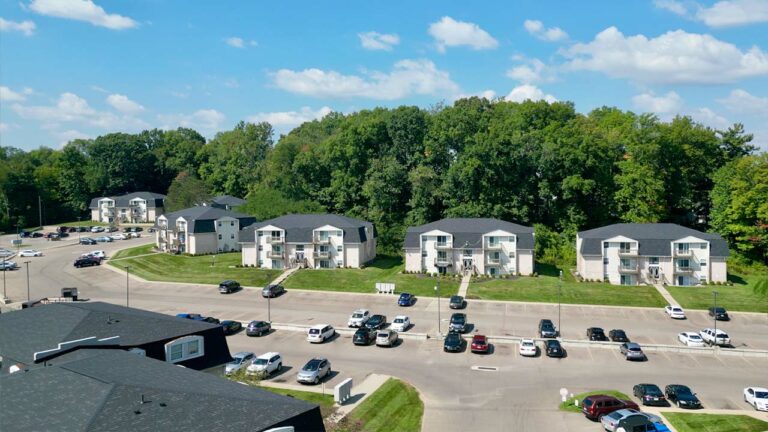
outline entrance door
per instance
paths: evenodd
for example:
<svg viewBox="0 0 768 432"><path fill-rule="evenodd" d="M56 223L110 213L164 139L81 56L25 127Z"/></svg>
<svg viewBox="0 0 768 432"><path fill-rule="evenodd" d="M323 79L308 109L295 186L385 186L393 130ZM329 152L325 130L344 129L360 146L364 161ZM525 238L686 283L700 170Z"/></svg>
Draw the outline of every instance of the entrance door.
<svg viewBox="0 0 768 432"><path fill-rule="evenodd" d="M685 286L685 277L683 276L678 276L678 281L677 285L680 286Z"/></svg>
<svg viewBox="0 0 768 432"><path fill-rule="evenodd" d="M465 271L472 271L473 265L473 260L470 258L464 258L463 261L463 267Z"/></svg>
<svg viewBox="0 0 768 432"><path fill-rule="evenodd" d="M658 279L659 277L659 267L657 266L650 266L649 269L648 268L650 278L654 279Z"/></svg>

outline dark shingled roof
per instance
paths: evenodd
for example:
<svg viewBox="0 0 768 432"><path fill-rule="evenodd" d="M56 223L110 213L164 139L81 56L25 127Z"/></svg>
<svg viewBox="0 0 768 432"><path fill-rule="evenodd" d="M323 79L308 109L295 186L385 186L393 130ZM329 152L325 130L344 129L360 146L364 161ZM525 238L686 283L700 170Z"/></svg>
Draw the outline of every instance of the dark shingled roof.
<svg viewBox="0 0 768 432"><path fill-rule="evenodd" d="M75 302L50 304L7 313L0 314L0 355L28 364L33 364L33 353L56 348L60 342L76 340L91 337L103 338L120 336L117 345L123 347L134 347L158 341L173 339L211 329L218 325L136 309L100 302Z"/></svg>
<svg viewBox="0 0 768 432"><path fill-rule="evenodd" d="M434 230L438 230L453 234L453 247L462 247L465 243L471 248L482 248L482 235L498 230L502 230L515 234L517 238L517 249L524 250L534 250L534 228L492 218L447 218L420 226L408 228L404 243L404 248L420 248L420 234Z"/></svg>
<svg viewBox="0 0 768 432"><path fill-rule="evenodd" d="M286 231L286 242L293 243L311 243L313 230L327 224L344 230L344 243L362 243L368 240L365 230L366 227L371 236L377 237L372 223L340 215L330 214L289 214L254 224L242 230L240 237L241 241L255 241L255 231L260 228L271 225L281 228Z"/></svg>
<svg viewBox="0 0 768 432"><path fill-rule="evenodd" d="M580 254L585 255L602 255L602 240L619 236L623 236L638 241L639 254L646 256L670 256L671 252L670 242L691 236L710 241L710 256L727 257L729 253L727 242L718 234L706 233L671 223L620 223L580 232L577 234L582 240Z"/></svg>
<svg viewBox="0 0 768 432"><path fill-rule="evenodd" d="M168 220L168 226L171 227L175 226L177 218L181 217L188 222L188 231L194 233L206 233L215 232L215 227L214 222L218 219L225 217L231 217L239 220L241 228L252 224L257 221L254 217L241 213L214 207L202 206L197 206L162 215Z"/></svg>
<svg viewBox="0 0 768 432"><path fill-rule="evenodd" d="M13 396L3 398L3 412L0 424L3 429L23 431L53 430L60 431L220 431L245 430L257 432L284 425L295 425L297 431L324 431L319 406L237 383L206 373L180 367L120 350L92 350L89 356L56 362L52 365L0 377L0 386L5 394Z"/></svg>
<svg viewBox="0 0 768 432"><path fill-rule="evenodd" d="M157 208L164 207L164 203L167 195L152 192L140 191L119 196L99 197L92 199L89 208L94 209L98 208L98 201L104 198L110 198L115 200L115 207L128 207L131 199L136 198L141 198L147 200L147 208Z"/></svg>
<svg viewBox="0 0 768 432"><path fill-rule="evenodd" d="M245 204L246 201L240 198L228 195L220 195L222 196L217 196L211 199L211 203L215 205L223 206L236 207Z"/></svg>

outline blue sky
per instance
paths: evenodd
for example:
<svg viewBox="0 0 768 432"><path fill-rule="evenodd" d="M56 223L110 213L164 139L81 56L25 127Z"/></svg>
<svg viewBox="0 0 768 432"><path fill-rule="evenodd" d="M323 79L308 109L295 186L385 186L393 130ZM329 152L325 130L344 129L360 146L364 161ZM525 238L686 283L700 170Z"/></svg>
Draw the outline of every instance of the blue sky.
<svg viewBox="0 0 768 432"><path fill-rule="evenodd" d="M333 110L347 112L377 106L416 105L426 107L475 94L516 100L533 99L572 101L581 113L605 105L641 112L654 112L666 120L679 113L721 130L734 122L743 122L763 149L768 149L768 0L489 1L485 2L445 1L292 2L212 1L0 0L0 145L31 149L43 146L58 148L72 138L91 137L114 131L134 132L147 128L193 127L208 137L233 127L239 120L270 121L279 133Z"/></svg>

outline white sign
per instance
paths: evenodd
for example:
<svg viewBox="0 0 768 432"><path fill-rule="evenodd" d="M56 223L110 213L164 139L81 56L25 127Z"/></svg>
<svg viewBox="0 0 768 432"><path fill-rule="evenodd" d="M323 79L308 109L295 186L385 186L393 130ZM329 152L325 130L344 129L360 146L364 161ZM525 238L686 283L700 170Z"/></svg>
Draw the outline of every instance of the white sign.
<svg viewBox="0 0 768 432"><path fill-rule="evenodd" d="M567 400L568 392L567 388L561 388L559 392L561 396L562 402L564 402Z"/></svg>
<svg viewBox="0 0 768 432"><path fill-rule="evenodd" d="M12 245L16 246L20 246L22 244L22 240L20 239L13 239L12 241Z"/></svg>
<svg viewBox="0 0 768 432"><path fill-rule="evenodd" d="M377 293L395 294L395 284L393 283L376 283L375 286Z"/></svg>
<svg viewBox="0 0 768 432"><path fill-rule="evenodd" d="M334 399L337 404L341 405L351 397L351 393L353 382L352 378L348 378L339 384L334 387Z"/></svg>

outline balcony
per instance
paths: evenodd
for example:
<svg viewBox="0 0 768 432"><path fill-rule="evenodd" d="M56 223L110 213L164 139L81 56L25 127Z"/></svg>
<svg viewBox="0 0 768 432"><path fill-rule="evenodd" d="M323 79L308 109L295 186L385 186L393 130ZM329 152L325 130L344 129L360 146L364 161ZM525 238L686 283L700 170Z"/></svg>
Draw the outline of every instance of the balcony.
<svg viewBox="0 0 768 432"><path fill-rule="evenodd" d="M638 250L634 249L619 249L618 254L619 256L626 257L636 257L640 254L638 254Z"/></svg>
<svg viewBox="0 0 768 432"><path fill-rule="evenodd" d="M692 252L690 249L684 250L678 249L674 249L674 256L677 257L690 257L692 256Z"/></svg>
<svg viewBox="0 0 768 432"><path fill-rule="evenodd" d="M435 249L440 250L444 250L451 249L452 245L451 244L446 242L444 243L436 242L435 245Z"/></svg>
<svg viewBox="0 0 768 432"><path fill-rule="evenodd" d="M485 249L490 250L500 250L502 247L500 242L495 242L497 243L486 243L485 248Z"/></svg>
<svg viewBox="0 0 768 432"><path fill-rule="evenodd" d="M329 236L325 237L315 236L313 240L313 243L316 244L330 244L330 238Z"/></svg>
<svg viewBox="0 0 768 432"><path fill-rule="evenodd" d="M680 274L691 274L694 272L694 268L690 266L676 266L675 269L675 273Z"/></svg>
<svg viewBox="0 0 768 432"><path fill-rule="evenodd" d="M267 258L272 259L283 259L284 255L282 251L277 251L271 250L266 253Z"/></svg>
<svg viewBox="0 0 768 432"><path fill-rule="evenodd" d="M331 255L331 252L329 251L315 251L314 253L314 257L320 259L329 259Z"/></svg>
<svg viewBox="0 0 768 432"><path fill-rule="evenodd" d="M266 238L266 242L269 244L276 244L283 243L283 237L277 237L267 236Z"/></svg>
<svg viewBox="0 0 768 432"><path fill-rule="evenodd" d="M438 257L434 259L434 266L439 267L448 267L452 265L451 261L446 257Z"/></svg>
<svg viewBox="0 0 768 432"><path fill-rule="evenodd" d="M636 273L639 271L639 267L636 265L620 265L619 268L619 273L626 273L624 274Z"/></svg>
<svg viewBox="0 0 768 432"><path fill-rule="evenodd" d="M501 264L501 259L499 258L494 258L488 257L486 260L486 265L489 266L500 266Z"/></svg>

